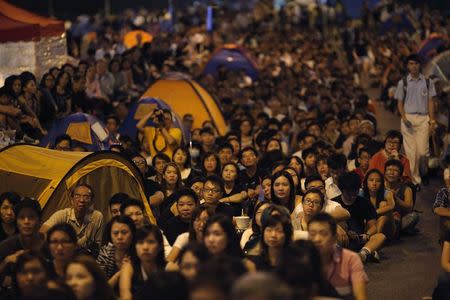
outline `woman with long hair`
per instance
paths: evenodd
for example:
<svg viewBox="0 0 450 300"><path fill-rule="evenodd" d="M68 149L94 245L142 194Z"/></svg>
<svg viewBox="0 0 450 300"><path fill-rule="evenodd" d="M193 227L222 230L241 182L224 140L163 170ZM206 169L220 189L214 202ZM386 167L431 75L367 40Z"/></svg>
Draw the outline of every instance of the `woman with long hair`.
<svg viewBox="0 0 450 300"><path fill-rule="evenodd" d="M76 254L77 246L77 237L75 229L71 225L67 223L62 223L52 226L47 232L47 246L50 253L51 259L52 264L54 269L55 277L64 278L65 270L69 262L73 259Z"/></svg>
<svg viewBox="0 0 450 300"><path fill-rule="evenodd" d="M247 193L245 189L238 183L238 179L239 167L234 162L229 162L224 165L221 173L222 179L224 183L224 193L222 199L220 199L220 202L225 203L229 203L234 211L235 216L241 215L243 201L247 198Z"/></svg>
<svg viewBox="0 0 450 300"><path fill-rule="evenodd" d="M386 190L385 187L384 176L378 169L373 169L368 171L365 177L363 184L363 196L370 200L371 204L373 205L376 210L377 214L377 233L384 233L388 236L392 237L394 228L394 225L392 212L395 207L395 203L394 198L392 192Z"/></svg>
<svg viewBox="0 0 450 300"><path fill-rule="evenodd" d="M52 90L54 89L55 83L55 78L49 73L45 73L42 77L39 86L39 92L41 96L41 104L42 108L39 117L41 121L43 126L48 129L52 126L56 118L56 114L58 110L57 105L52 94Z"/></svg>
<svg viewBox="0 0 450 300"><path fill-rule="evenodd" d="M201 168L202 174L206 177L212 175L220 175L221 166L220 161L218 155L212 152L206 152L202 157L201 164Z"/></svg>
<svg viewBox="0 0 450 300"><path fill-rule="evenodd" d="M162 175L161 190L164 194L164 198L163 202L158 206L162 216L166 210L171 208L171 207L175 202L175 196L174 198L175 193L183 187L180 171L176 163L170 162L164 166ZM166 219L162 221L167 221Z"/></svg>
<svg viewBox="0 0 450 300"><path fill-rule="evenodd" d="M241 247L247 255L255 255L259 254L260 249L259 245L261 238L262 226L261 221L261 217L264 210L270 206L270 203L266 202L258 202L255 206L254 211L254 215L253 213L251 227L247 228L243 233L240 242Z"/></svg>
<svg viewBox="0 0 450 300"><path fill-rule="evenodd" d="M57 117L60 119L70 114L71 110L72 102L71 81L71 77L69 73L65 72L60 72L56 78L54 87L52 91L52 94L58 109L57 112Z"/></svg>
<svg viewBox="0 0 450 300"><path fill-rule="evenodd" d="M189 281L192 282L197 275L200 264L206 262L210 258L210 254L208 252L207 248L202 244L195 242L191 242L184 247L181 251L178 260L178 264L180 273Z"/></svg>
<svg viewBox="0 0 450 300"><path fill-rule="evenodd" d="M118 282L120 274L120 269L124 261L129 260L134 250L136 230L134 222L130 217L120 215L112 218L110 222L108 222L105 228L105 245L100 249L99 254L96 259L97 262L107 277L109 283L113 288Z"/></svg>
<svg viewBox="0 0 450 300"><path fill-rule="evenodd" d="M136 245L135 243L136 254L132 257L130 261L124 261L121 268L120 273L119 285L120 291L120 299L124 300L128 300L132 299L133 295L141 289L150 276L159 271L163 271L166 264L164 252L163 237L160 229L155 225L151 224L141 229L137 230L136 235Z"/></svg>
<svg viewBox="0 0 450 300"><path fill-rule="evenodd" d="M239 129L240 137L240 142L241 148L243 148L249 146L254 146L253 136L252 129L254 125L252 120L248 118L245 118L240 121Z"/></svg>
<svg viewBox="0 0 450 300"><path fill-rule="evenodd" d="M185 186L188 186L192 179L198 176L198 172L195 171L191 166L191 156L189 151L184 147L180 146L175 149L172 156L172 161L177 164L178 167L180 171L181 177L182 180Z"/></svg>
<svg viewBox="0 0 450 300"><path fill-rule="evenodd" d="M95 259L90 256L82 255L73 259L67 266L65 273L66 283L73 291L77 300L95 300L99 299L106 300L115 300L114 292L108 283L104 274L96 262Z"/></svg>
<svg viewBox="0 0 450 300"><path fill-rule="evenodd" d="M296 195L295 186L291 175L286 171L280 171L273 175L272 179L271 194L271 199L273 203L286 207L291 214L294 210L295 206Z"/></svg>
<svg viewBox="0 0 450 300"><path fill-rule="evenodd" d="M18 194L11 192L6 192L0 195L0 242L16 234L17 232L16 221L16 217L14 213L14 206L20 202L20 197Z"/></svg>
<svg viewBox="0 0 450 300"><path fill-rule="evenodd" d="M22 110L23 114L20 120L20 122L25 133L34 138L39 138L47 133L42 127L38 118L41 110L39 98L38 100L37 95L37 91L36 80L32 74L25 74L21 76L21 84L22 92L18 98L18 102Z"/></svg>
<svg viewBox="0 0 450 300"><path fill-rule="evenodd" d="M276 214L268 217L262 224L261 254L257 256L251 256L251 260L255 263L257 270L262 270L266 271L275 269L279 262L284 249L289 245L292 239L293 231L292 225L289 217L283 214Z"/></svg>

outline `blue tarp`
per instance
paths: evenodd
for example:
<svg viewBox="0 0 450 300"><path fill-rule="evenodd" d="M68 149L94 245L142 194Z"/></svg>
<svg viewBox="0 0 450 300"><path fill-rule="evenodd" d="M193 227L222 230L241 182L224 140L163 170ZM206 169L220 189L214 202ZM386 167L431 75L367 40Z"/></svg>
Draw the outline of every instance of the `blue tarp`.
<svg viewBox="0 0 450 300"><path fill-rule="evenodd" d="M438 37L431 38L426 41L421 47L417 53L422 59L425 63L426 62L432 58L433 56L437 54L436 50L440 47L444 45L445 45L445 40L440 36L436 36Z"/></svg>
<svg viewBox="0 0 450 300"><path fill-rule="evenodd" d="M380 29L380 33L383 34L387 33L389 31L403 32L404 31L411 32L415 31L415 29L413 25L407 16L403 13L399 14L397 14L392 16L387 20L383 23L381 25Z"/></svg>
<svg viewBox="0 0 450 300"><path fill-rule="evenodd" d="M256 67L254 63L244 53L242 49L235 47L237 48L222 48L216 51L208 62L204 70L204 74L211 74L216 76L219 68L223 67L228 70L237 71L244 70L248 76L255 80L258 76L258 72Z"/></svg>
<svg viewBox="0 0 450 300"><path fill-rule="evenodd" d="M186 141L186 135L183 128L181 119L173 112L170 106L161 99L151 98L142 98L137 102L132 105L129 109L128 115L121 126L119 131L121 135L126 135L135 140L137 139L137 135L138 131L136 127L137 124L142 117L145 112L148 114L150 108L166 109L170 109L174 117L173 122L174 127L182 129L183 135L183 140ZM150 118L147 124L149 126L154 126L154 125Z"/></svg>
<svg viewBox="0 0 450 300"><path fill-rule="evenodd" d="M109 135L105 126L101 121L94 116L82 113L75 113L60 120L51 128L48 134L41 141L40 145L44 147L53 147L57 136L64 134L69 134L75 143L84 146L87 150L92 152L104 150L108 150L111 143L117 142Z"/></svg>

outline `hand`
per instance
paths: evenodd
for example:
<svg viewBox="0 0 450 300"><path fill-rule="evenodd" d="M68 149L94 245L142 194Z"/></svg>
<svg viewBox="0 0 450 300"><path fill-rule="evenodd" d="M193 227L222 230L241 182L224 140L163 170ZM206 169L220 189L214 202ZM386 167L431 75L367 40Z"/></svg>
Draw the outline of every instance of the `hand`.
<svg viewBox="0 0 450 300"><path fill-rule="evenodd" d="M5 262L8 264L9 263L13 263L14 265L17 261L18 257L24 253L26 251L24 250L20 250L16 252L15 253L10 255L5 258Z"/></svg>
<svg viewBox="0 0 450 300"><path fill-rule="evenodd" d="M11 106L8 106L7 111L8 109L8 114L14 117L18 117L20 116L22 112L21 109Z"/></svg>
<svg viewBox="0 0 450 300"><path fill-rule="evenodd" d="M349 243L349 237L345 231L344 229L339 226L337 226L337 239L339 244L343 247L347 247Z"/></svg>

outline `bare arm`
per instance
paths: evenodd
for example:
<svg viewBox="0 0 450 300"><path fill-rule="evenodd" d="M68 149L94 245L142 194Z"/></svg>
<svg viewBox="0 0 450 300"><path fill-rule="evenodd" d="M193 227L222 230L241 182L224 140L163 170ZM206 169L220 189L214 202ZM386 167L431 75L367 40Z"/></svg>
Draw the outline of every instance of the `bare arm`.
<svg viewBox="0 0 450 300"><path fill-rule="evenodd" d="M171 136L166 128L161 128L161 132L168 145L174 146L172 145L177 145L177 142L175 138Z"/></svg>
<svg viewBox="0 0 450 300"><path fill-rule="evenodd" d="M127 262L122 265L120 272L121 274L119 281L120 300L130 300L132 299L132 295L131 291L132 287L132 278L134 270L133 271L133 266L128 262Z"/></svg>
<svg viewBox="0 0 450 300"><path fill-rule="evenodd" d="M164 200L164 194L160 191L156 191L155 194L149 197L149 201L150 205L154 205L156 206L161 204Z"/></svg>
<svg viewBox="0 0 450 300"><path fill-rule="evenodd" d="M177 259L180 253L180 249L179 248L174 246L167 257L167 261L170 262L174 263Z"/></svg>
<svg viewBox="0 0 450 300"><path fill-rule="evenodd" d="M350 218L351 217L350 214L347 209L346 209L341 206L340 207L336 207L330 215L338 222L344 221Z"/></svg>
<svg viewBox="0 0 450 300"><path fill-rule="evenodd" d="M355 299L356 300L367 300L367 290L366 283L364 282L358 282L356 283L352 283L353 295Z"/></svg>
<svg viewBox="0 0 450 300"><path fill-rule="evenodd" d="M446 241L445 240L443 247L441 258L441 265L444 270L448 273L450 273L450 242Z"/></svg>
<svg viewBox="0 0 450 300"><path fill-rule="evenodd" d="M228 197L223 198L219 200L220 202L227 203L240 203L246 199L247 197L247 192L245 191L241 191L243 192L237 193Z"/></svg>
<svg viewBox="0 0 450 300"><path fill-rule="evenodd" d="M385 201L380 202L380 206L377 210L377 215L381 216L386 214L390 212L394 209L395 205L395 203L393 199L393 196L391 192L388 192L386 196Z"/></svg>
<svg viewBox="0 0 450 300"><path fill-rule="evenodd" d="M371 220L370 219L367 223L367 229L366 233L370 235L373 235L377 233L377 226L376 226L377 224L375 219Z"/></svg>
<svg viewBox="0 0 450 300"><path fill-rule="evenodd" d="M396 202L400 207L406 210L411 210L413 207L413 195L412 191L410 187L406 187L404 193L404 200L402 200L394 195Z"/></svg>
<svg viewBox="0 0 450 300"><path fill-rule="evenodd" d="M434 209L434 213L439 216L442 217L446 217L450 218L450 208L441 207L437 207Z"/></svg>
<svg viewBox="0 0 450 300"><path fill-rule="evenodd" d="M403 101L399 100L397 102L397 107L402 119L403 120L407 120L406 117L404 108Z"/></svg>
<svg viewBox="0 0 450 300"><path fill-rule="evenodd" d="M144 128L149 118L152 116L153 112L152 112L148 114L143 117L136 125L136 128L140 131L138 132L143 132L144 130Z"/></svg>
<svg viewBox="0 0 450 300"><path fill-rule="evenodd" d="M115 273L108 281L109 286L113 288L119 283L120 275L120 271L119 271Z"/></svg>

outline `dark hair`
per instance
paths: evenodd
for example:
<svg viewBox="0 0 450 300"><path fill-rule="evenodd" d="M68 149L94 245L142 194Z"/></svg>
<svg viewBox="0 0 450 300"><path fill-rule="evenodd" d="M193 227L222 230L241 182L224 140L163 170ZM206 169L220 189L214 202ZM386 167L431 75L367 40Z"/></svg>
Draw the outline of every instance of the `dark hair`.
<svg viewBox="0 0 450 300"><path fill-rule="evenodd" d="M320 212L318 214L314 215L308 223L308 228L310 228L310 225L315 222L320 223L326 223L329 225L331 232L333 236L336 236L337 232L337 226L336 222L333 217L326 213Z"/></svg>
<svg viewBox="0 0 450 300"><path fill-rule="evenodd" d="M338 186L341 191L347 190L348 191L358 191L361 185L361 180L358 174L354 172L346 172L339 176L338 181Z"/></svg>
<svg viewBox="0 0 450 300"><path fill-rule="evenodd" d="M258 202L257 202L255 206L254 206L252 218L252 229L253 233L252 236L259 235L261 234L261 229L256 222L256 216L257 212L262 206L266 204L271 204L268 202L264 201L260 201ZM268 178L270 178L269 176Z"/></svg>
<svg viewBox="0 0 450 300"><path fill-rule="evenodd" d="M282 145L279 139L278 139L274 137L273 137L269 139L268 139L266 144L265 147L264 152L267 152L268 144L269 146L270 142L274 141L277 142L278 146L279 144L279 150L282 151Z"/></svg>
<svg viewBox="0 0 450 300"><path fill-rule="evenodd" d="M209 218L210 217L215 213L208 207L203 205L200 205L195 208L192 213L191 221L189 225L189 241L193 241L191 242L197 241L197 238L196 233L194 229L193 224L196 219L200 217L200 216L205 210L207 213Z"/></svg>
<svg viewBox="0 0 450 300"><path fill-rule="evenodd" d="M79 264L85 267L94 279L95 284L95 288L91 299L114 300L115 298L114 293L111 287L110 287L104 274L93 257L86 255L81 255L74 258L66 267L66 274L68 267L72 264Z"/></svg>
<svg viewBox="0 0 450 300"><path fill-rule="evenodd" d="M156 160L157 159L162 160L168 163L172 160L164 153L160 152L156 154L152 159L152 166L155 166Z"/></svg>
<svg viewBox="0 0 450 300"><path fill-rule="evenodd" d="M386 133L386 137L384 141L384 146L386 146L387 139L393 139L398 138L400 143L400 148L403 141L403 137L400 131L396 130L390 130Z"/></svg>
<svg viewBox="0 0 450 300"><path fill-rule="evenodd" d="M0 206L3 205L4 201L8 200L11 204L13 207L19 203L21 199L21 198L17 193L13 192L5 192L1 194L0 195Z"/></svg>
<svg viewBox="0 0 450 300"><path fill-rule="evenodd" d="M239 174L239 166L235 163L233 162L229 162L225 164L222 167L221 175L223 178L223 172L226 166L227 166L231 165L235 167L237 175L236 174L235 182L237 182Z"/></svg>
<svg viewBox="0 0 450 300"><path fill-rule="evenodd" d="M174 161L174 157L177 152L179 151L183 151L186 156L186 160L183 165L184 168L190 168L191 166L191 157L190 153L185 147L181 146L178 147L177 146L173 152L172 157L172 161Z"/></svg>
<svg viewBox="0 0 450 300"><path fill-rule="evenodd" d="M285 235L285 241L283 247L283 249L287 247L292 241L293 229L291 221L289 217L283 214L276 214L274 215L270 215L262 224L262 228L261 233L262 231L261 246L261 255L264 260L269 264L269 253L268 246L264 240L264 233L267 227L273 227L277 225L277 224L281 224Z"/></svg>
<svg viewBox="0 0 450 300"><path fill-rule="evenodd" d="M405 64L408 64L409 61L413 61L418 63L421 64L422 62L422 61L421 57L417 54L413 54L415 53L408 55L405 60Z"/></svg>
<svg viewBox="0 0 450 300"><path fill-rule="evenodd" d="M308 185L308 184L314 181L321 181L325 186L325 183L321 176L318 174L312 174L314 175L307 176L305 180L305 189Z"/></svg>
<svg viewBox="0 0 450 300"><path fill-rule="evenodd" d="M103 244L112 243L111 234L112 227L114 223L119 223L124 224L128 226L132 234L132 241L131 245L134 245L135 243L136 229L135 225L133 221L130 217L124 215L120 215L112 218L106 225L104 229L103 240Z"/></svg>
<svg viewBox="0 0 450 300"><path fill-rule="evenodd" d="M222 194L224 194L224 183L222 179L217 175L210 175L205 178L204 183L208 182L209 181L216 185L218 185Z"/></svg>
<svg viewBox="0 0 450 300"><path fill-rule="evenodd" d="M204 133L212 135L214 135L214 133L213 129L207 126L208 127L202 127L200 130L200 135L204 134Z"/></svg>
<svg viewBox="0 0 450 300"><path fill-rule="evenodd" d="M302 159L294 155L290 157L289 157L287 161L288 161L288 166L290 163L292 159L293 161L293 159L297 161L297 163L301 165L301 170L300 174L296 174L300 177L298 178L304 178L305 176L305 170L304 163Z"/></svg>
<svg viewBox="0 0 450 300"><path fill-rule="evenodd" d="M67 134L60 134L62 135L58 135L55 139L54 145L53 149L54 148L62 141L68 141L71 149L72 147L72 138Z"/></svg>
<svg viewBox="0 0 450 300"><path fill-rule="evenodd" d="M368 186L368 180L370 175L375 173L379 175L380 176L381 184L379 189L376 194L376 209L377 209L380 203L380 202L384 200L385 189L384 178L383 174L377 169L370 169L366 174L364 178L363 185L363 194L366 199L370 200L370 194Z"/></svg>
<svg viewBox="0 0 450 300"><path fill-rule="evenodd" d="M50 243L50 239L53 233L59 231L64 232L69 238L71 243L77 245L78 238L75 229L68 223L59 223L54 225L47 231L46 235L46 239L48 246Z"/></svg>
<svg viewBox="0 0 450 300"><path fill-rule="evenodd" d="M107 121L111 119L115 121L118 126L120 125L120 120L118 116L116 115L110 115L106 117L105 121Z"/></svg>
<svg viewBox="0 0 450 300"><path fill-rule="evenodd" d="M164 272L161 270L152 275L143 285L141 289L132 296L134 300L160 299L169 300L188 300L189 292L188 284L185 279L180 273L176 272Z"/></svg>
<svg viewBox="0 0 450 300"><path fill-rule="evenodd" d="M42 210L40 206L39 202L31 198L26 197L23 199L18 203L14 206L14 213L17 221L18 216L23 209L28 208L32 209L38 216L39 220L41 219L42 215Z"/></svg>
<svg viewBox="0 0 450 300"><path fill-rule="evenodd" d="M144 204L140 200L132 198L128 198L123 201L120 207L120 212L123 216L126 209L127 208L132 206L136 206L139 207L144 213L145 207L144 209Z"/></svg>
<svg viewBox="0 0 450 300"><path fill-rule="evenodd" d="M302 151L302 159L305 161L308 155L313 155L317 156L318 155L317 150L313 147L309 147L311 148L307 148Z"/></svg>
<svg viewBox="0 0 450 300"><path fill-rule="evenodd" d="M48 72L46 73L44 73L39 84L40 89L41 88L45 88L45 82L47 79L47 77L52 76L53 78L53 75Z"/></svg>
<svg viewBox="0 0 450 300"><path fill-rule="evenodd" d="M109 202L109 206L111 206L115 204L122 204L125 200L130 198L128 194L119 192L119 193L114 194L110 199Z"/></svg>
<svg viewBox="0 0 450 300"><path fill-rule="evenodd" d="M224 149L230 149L233 153L234 149L233 146L228 142L224 142L220 144L218 148L218 152L219 152Z"/></svg>
<svg viewBox="0 0 450 300"><path fill-rule="evenodd" d="M320 197L320 208L322 209L324 207L325 201L325 196L320 189L316 188L313 188L306 191L303 196L303 200L302 201L305 199L308 194L318 194Z"/></svg>
<svg viewBox="0 0 450 300"><path fill-rule="evenodd" d="M156 263L157 268L160 270L164 270L166 263L165 258L163 238L161 231L157 226L153 224L150 224L136 231L136 236L135 240L137 244L141 242L146 239L148 235L153 235L158 244L158 251L155 263ZM139 260L136 253L136 256L133 260L138 264Z"/></svg>
<svg viewBox="0 0 450 300"><path fill-rule="evenodd" d="M11 75L6 78L4 82L4 87L6 87L6 89L11 96L15 97L18 95L15 95L13 89L13 85L16 80L19 80L21 83L22 85L21 79L19 75Z"/></svg>
<svg viewBox="0 0 450 300"><path fill-rule="evenodd" d="M391 166L395 166L399 168L400 172L400 178L403 173L404 169L403 165L401 161L396 159L391 159L387 160L384 166L384 171L386 172L387 167Z"/></svg>
<svg viewBox="0 0 450 300"><path fill-rule="evenodd" d="M71 189L70 196L73 197L74 195L75 190L79 187L84 187L88 188L91 194L91 199L94 199L95 195L93 189L89 184L83 182L79 182Z"/></svg>
<svg viewBox="0 0 450 300"><path fill-rule="evenodd" d="M181 197L186 196L192 198L196 204L197 206L199 202L199 200L196 194L192 189L188 188L181 188L174 193L174 197L176 200L177 203Z"/></svg>
<svg viewBox="0 0 450 300"><path fill-rule="evenodd" d="M162 176L163 174L161 185L162 190L165 196L166 197L167 197L166 192L168 188L167 182L164 177L164 174L169 167L171 167L175 168L177 175L177 180L175 184L175 190L181 189L183 185L180 171L178 167L175 163L171 162L169 162L164 166Z"/></svg>
<svg viewBox="0 0 450 300"><path fill-rule="evenodd" d="M284 250L279 263L276 269L276 274L295 291L293 299L310 299L318 291L325 286L326 282L322 272L321 263L321 257L319 252L311 240L299 240L293 242Z"/></svg>
<svg viewBox="0 0 450 300"><path fill-rule="evenodd" d="M329 156L327 160L327 163L330 169L337 170L346 170L347 166L347 159L344 154L333 154Z"/></svg>
<svg viewBox="0 0 450 300"><path fill-rule="evenodd" d="M295 206L295 202L296 192L293 180L291 175L287 171L283 170L276 173L272 176L271 189L271 198L272 202L279 205L284 205L291 212L294 210ZM290 188L289 195L288 203L284 204L281 201L275 194L274 191L274 185L277 178L279 178L280 177L286 177L288 180Z"/></svg>
<svg viewBox="0 0 450 300"><path fill-rule="evenodd" d="M252 151L256 157L258 157L258 153L256 149L255 148L251 146L247 146L242 149L241 150L239 154L239 159L243 159L242 158L243 153L248 151Z"/></svg>
<svg viewBox="0 0 450 300"><path fill-rule="evenodd" d="M17 277L18 273L22 273L24 271L25 265L29 262L36 260L38 260L45 271L47 279L49 277L51 272L47 263L44 257L40 253L33 251L28 251L18 256L15 266L13 275L12 282L13 289L17 291L17 293L22 297L21 292L17 282ZM41 292L45 292L39 289L39 290L35 291L39 293ZM46 287L41 287L44 288Z"/></svg>
<svg viewBox="0 0 450 300"><path fill-rule="evenodd" d="M59 83L59 82L64 75L66 75L68 76L68 80L65 87L64 88L66 92L70 90L71 88L71 76L68 72L62 71L60 71L55 80L54 91L55 93L56 91L56 89Z"/></svg>
<svg viewBox="0 0 450 300"><path fill-rule="evenodd" d="M204 166L204 164L207 158L212 157L214 157L216 161L216 167L214 171L213 172L218 175L220 174L221 166L220 160L216 153L211 152L207 152L202 156L201 161L201 167L202 173L207 174L207 172Z"/></svg>
<svg viewBox="0 0 450 300"><path fill-rule="evenodd" d="M222 253L228 255L235 257L243 258L244 257L235 228L230 218L230 217L219 213L214 215L209 218L204 228L203 239L205 239L207 231L209 227L216 223L219 224L222 229L227 237L227 243L226 247Z"/></svg>
<svg viewBox="0 0 450 300"><path fill-rule="evenodd" d="M179 266L180 264L183 256L188 252L192 252L197 259L198 259L200 263L206 262L210 257L210 253L209 253L207 248L203 244L196 242L189 242L187 245L182 248L179 254L177 260Z"/></svg>

